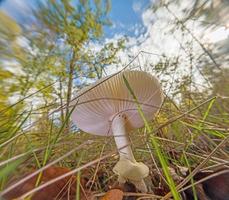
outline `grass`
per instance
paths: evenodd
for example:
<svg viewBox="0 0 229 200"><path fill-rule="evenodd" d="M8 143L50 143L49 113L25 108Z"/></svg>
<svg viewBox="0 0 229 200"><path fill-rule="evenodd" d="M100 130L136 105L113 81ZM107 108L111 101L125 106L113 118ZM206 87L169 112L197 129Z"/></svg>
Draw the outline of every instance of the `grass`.
<svg viewBox="0 0 229 200"><path fill-rule="evenodd" d="M194 180L192 176L191 179L191 183L193 194L194 200L198 200L196 189L194 185ZM187 165L189 174L191 174L191 170L189 162L187 157L185 153L186 152L183 153L186 164Z"/></svg>
<svg viewBox="0 0 229 200"><path fill-rule="evenodd" d="M147 121L135 94L125 77L123 77L126 85L138 108L138 111L146 126L133 132L131 139L132 145L136 159L143 162L149 166L151 170L156 169L157 175L161 178L155 183L151 182L153 177L146 178L147 185L151 190L155 190L161 183L163 187L164 194L160 195L162 199L168 199L172 197L175 199L181 199L180 193L183 189L188 187L192 188L195 199L197 199L197 191L195 189L196 182L193 177L197 173L207 168L225 165L228 158L228 143L229 131L227 111L223 110L221 104L221 98L216 96L200 99L196 99L194 103L189 99L188 104L179 105L173 98L166 98L164 103L159 113L154 121ZM56 123L54 116L41 116L36 117L36 121L30 127L28 122L33 115L33 111L23 112L16 119L12 126L0 136L0 174L1 190L3 191L8 188L8 183L24 174L32 169L37 169L36 174L41 174L37 180L37 191L45 186L39 181L42 175L42 171L48 166L57 165L67 167L72 170L70 173L75 175L79 181L87 171L89 179L94 183L89 188L98 196L108 190L116 181L116 177L112 171L112 169L118 158L115 145L112 138L102 137L98 137L84 133L78 130L73 130L68 134L65 133L65 127L75 107L74 106L65 120L61 123ZM180 182L176 182L169 168L175 169L182 179ZM178 173L181 167L185 167L189 175L186 177ZM77 191L81 189L78 181L75 187ZM15 106L9 106L4 112L11 110ZM148 198L155 198L154 194L148 194ZM80 199L80 192L77 193L76 199ZM145 194L135 194L143 198ZM40 111L45 111L47 107L43 107Z"/></svg>
<svg viewBox="0 0 229 200"><path fill-rule="evenodd" d="M168 163L166 158L160 148L157 140L152 134L150 138L150 139L154 148L155 148L156 153L162 167L164 173L166 177L166 181L167 181L170 188L172 192L173 196L175 200L179 200L180 198L180 196L177 190L176 189L175 184L170 173L168 169ZM124 82L133 98L134 99L138 109L138 111L140 115L143 120L148 133L152 133L152 130L147 120L144 115L144 113L141 107L141 104L139 103L137 98L135 94L134 93L133 89L132 89L124 75L123 76Z"/></svg>

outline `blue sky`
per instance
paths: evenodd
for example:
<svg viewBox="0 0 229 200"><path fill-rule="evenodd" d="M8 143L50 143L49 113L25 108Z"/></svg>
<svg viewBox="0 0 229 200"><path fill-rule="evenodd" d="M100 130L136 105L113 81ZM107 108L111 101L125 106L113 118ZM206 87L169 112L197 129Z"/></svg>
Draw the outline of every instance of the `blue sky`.
<svg viewBox="0 0 229 200"><path fill-rule="evenodd" d="M110 13L110 17L113 23L113 27L111 29L110 27L105 29L105 31L108 36L112 36L116 33L121 33L126 34L130 36L134 35L133 27L138 26L143 26L143 24L141 16L142 13L150 4L149 0L140 0L142 1L136 0L113 0L112 3L112 8Z"/></svg>
<svg viewBox="0 0 229 200"><path fill-rule="evenodd" d="M112 4L111 11L109 14L110 18L113 23L113 27L105 27L104 31L105 33L105 37L111 38L116 34L120 34L130 36L137 36L145 31L146 31L142 21L142 13L150 4L150 0L112 0L111 2ZM34 5L35 0L0 0L1 4L0 3L0 8L6 12L15 19L20 22L25 22L29 20L28 13L29 13L30 7ZM140 32L134 32L137 26Z"/></svg>
<svg viewBox="0 0 229 200"><path fill-rule="evenodd" d="M158 8L156 12L152 9L146 9L154 2L160 2L160 0L112 0L112 6L111 11L109 14L110 18L113 23L113 26L105 28L105 37L103 42L117 42L118 39L125 35L127 36L128 40L126 44L126 48L116 54L120 61L116 64L109 66L109 70L107 74L112 73L120 69L121 69L129 63L131 58L143 51L148 53L142 53L138 58L135 65L143 67L148 69L152 69L151 63L156 64L162 56L160 55L165 55L169 58L179 58L180 66L180 74L190 73L184 69L188 68L190 59L186 52L186 48L188 51L192 48L194 57L193 61L194 65L199 66L199 61L200 55L203 55L203 50L188 32L177 27L175 17L163 7ZM223 22L227 25L214 27L204 27L200 21L196 20L188 20L185 24L186 26L198 40L207 46L212 47L216 53L218 48L214 49L215 44L221 42L224 46L220 49L227 49L225 40L229 38L229 28L224 28L229 26L228 22ZM1 0L0 8L6 12L12 17L21 23L29 22L30 18L29 17L30 6L34 6L38 0ZM184 10L190 10L195 1L189 0L183 0L178 4L174 1L171 0L169 7L172 12L181 19L186 18ZM104 44L93 42L89 47L95 52L100 50ZM202 15L201 20L207 20ZM39 0L43 2L47 0Z"/></svg>
<svg viewBox="0 0 229 200"><path fill-rule="evenodd" d="M126 49L119 53L119 57L122 62L121 65L125 65L129 60L129 55L134 56L141 51L148 52L159 55L165 55L169 57L179 57L184 59L187 56L185 52L181 47L191 43L195 54L201 54L202 50L197 42L193 42L193 38L186 32L178 28L172 15L166 9L162 7L154 11L151 9L146 9L151 6L152 2L158 2L161 0L111 0L112 6L109 15L112 22L113 22L113 26L105 28L105 42L116 42L118 38L120 38L125 35L128 37L127 49ZM209 46L226 39L229 38L229 29L224 26L215 28L209 27L207 28L202 26L202 23L197 20L190 20L186 22L186 26L190 29L193 35L203 43ZM19 22L24 23L30 20L29 16L30 7L35 5L38 0L0 0L0 9L2 9ZM170 10L182 19L185 15L184 10L190 10L195 1L187 0L182 0L178 5L175 1L171 1ZM152 57L151 54L145 54L143 58L144 62L148 62L148 59L152 59L155 63L157 57ZM99 44L94 44L95 50L100 48ZM43 2L47 0L39 0Z"/></svg>

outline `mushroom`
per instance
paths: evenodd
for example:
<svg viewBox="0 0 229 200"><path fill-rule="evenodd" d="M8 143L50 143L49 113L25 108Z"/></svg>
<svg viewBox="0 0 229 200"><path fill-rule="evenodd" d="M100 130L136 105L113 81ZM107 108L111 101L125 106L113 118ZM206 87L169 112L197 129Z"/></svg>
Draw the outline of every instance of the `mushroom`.
<svg viewBox="0 0 229 200"><path fill-rule="evenodd" d="M127 70L99 80L94 84L85 88L78 93L78 98L71 103L74 104L78 104L72 114L72 119L78 128L88 133L103 136L114 136L115 141L120 157L118 162L113 169L114 173L118 175L118 181L121 183L128 181L132 182L138 189L144 192L147 191L145 183L143 179L149 175L149 168L143 163L135 160L131 147L128 133L132 130L144 126L143 120L138 112L137 106L124 81L123 76L124 75L138 100L144 113L145 118L148 120L152 120L162 104L163 97L161 87L159 81L155 77L148 73L141 71L133 71Z"/></svg>

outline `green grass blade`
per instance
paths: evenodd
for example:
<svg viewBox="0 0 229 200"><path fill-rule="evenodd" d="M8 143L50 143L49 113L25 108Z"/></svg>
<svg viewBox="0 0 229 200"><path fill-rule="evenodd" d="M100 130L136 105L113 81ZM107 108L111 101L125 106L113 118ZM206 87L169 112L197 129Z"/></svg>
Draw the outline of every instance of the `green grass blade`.
<svg viewBox="0 0 229 200"><path fill-rule="evenodd" d="M162 151L160 150L159 145L155 137L153 136L150 137L150 138L153 145L155 149L156 153L161 165L165 176L172 193L175 200L179 200L181 199L179 194L177 190L174 182L169 171L168 166L166 159L163 155ZM149 133L153 132L150 126L145 117L140 104L137 99L132 89L124 75L123 76L123 77L125 84L133 98L137 106L138 111L140 115L144 122L146 128Z"/></svg>
<svg viewBox="0 0 229 200"><path fill-rule="evenodd" d="M216 98L217 97L213 98L210 102L208 107L205 113L204 112L204 116L202 120L202 123L199 124L199 128L202 128L205 121L208 116L213 105L216 100Z"/></svg>
<svg viewBox="0 0 229 200"><path fill-rule="evenodd" d="M9 175L14 171L15 171L15 170L25 159L24 157L23 159L19 159L9 164L0 170L0 181L5 178L5 177Z"/></svg>
<svg viewBox="0 0 229 200"><path fill-rule="evenodd" d="M194 184L194 180L192 176L190 180L191 181L192 189L194 197L194 200L198 200L197 194ZM185 153L186 152L183 152L183 156L189 171L189 174L191 174L191 170L189 162Z"/></svg>
<svg viewBox="0 0 229 200"><path fill-rule="evenodd" d="M77 175L76 190L76 200L80 200L80 186L81 180L80 182L81 176L81 171L79 171L78 173L77 171ZM84 150L81 154L80 158L78 162L77 167L79 167L81 163L84 156Z"/></svg>

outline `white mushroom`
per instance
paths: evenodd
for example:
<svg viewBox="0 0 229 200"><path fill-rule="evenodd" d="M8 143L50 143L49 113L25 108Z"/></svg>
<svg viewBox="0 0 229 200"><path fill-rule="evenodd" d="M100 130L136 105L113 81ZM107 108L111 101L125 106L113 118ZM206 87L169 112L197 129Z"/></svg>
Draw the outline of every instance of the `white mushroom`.
<svg viewBox="0 0 229 200"><path fill-rule="evenodd" d="M78 93L79 98L73 102L78 104L73 112L72 117L73 121L77 126L77 127L86 132L93 134L105 136L112 136L113 134L120 156L120 160L115 166L113 170L119 177L118 180L122 183L129 181L136 185L136 187L142 191L146 192L147 190L143 179L149 175L149 168L141 162L136 161L130 146L130 141L127 133L132 130L144 126L143 120L138 112L137 106L133 98L128 90L123 78L124 75L138 100L144 113L146 120L152 120L162 104L163 97L159 81L154 77L148 73L141 71L124 71L111 77L107 77L100 80L91 86L87 87Z"/></svg>

